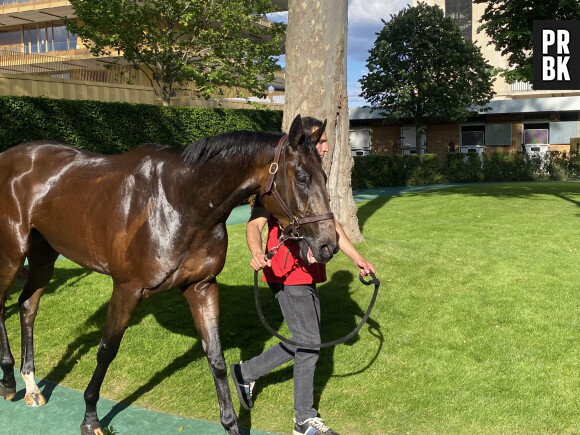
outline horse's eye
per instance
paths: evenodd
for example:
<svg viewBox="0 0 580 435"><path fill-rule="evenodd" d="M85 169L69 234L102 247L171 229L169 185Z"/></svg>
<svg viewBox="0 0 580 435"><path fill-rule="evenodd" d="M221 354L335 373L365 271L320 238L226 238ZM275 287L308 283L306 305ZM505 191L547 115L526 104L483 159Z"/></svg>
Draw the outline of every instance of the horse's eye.
<svg viewBox="0 0 580 435"><path fill-rule="evenodd" d="M310 177L307 173L303 172L299 172L296 176L296 182L302 187L308 187L310 183Z"/></svg>

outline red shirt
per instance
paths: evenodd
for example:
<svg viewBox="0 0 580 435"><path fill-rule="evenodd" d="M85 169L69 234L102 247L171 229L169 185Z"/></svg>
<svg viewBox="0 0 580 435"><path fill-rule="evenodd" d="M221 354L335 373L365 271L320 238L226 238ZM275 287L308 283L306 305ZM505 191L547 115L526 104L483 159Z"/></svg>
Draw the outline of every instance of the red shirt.
<svg viewBox="0 0 580 435"><path fill-rule="evenodd" d="M326 269L325 264L319 263L314 263L309 265L303 261L299 254L300 250L300 245L292 240L289 240L279 247L278 251L272 258L272 267L267 267L263 269L263 275L262 280L266 282L271 283L290 285L301 285L306 284L321 283L326 281ZM271 214L268 219L268 239L266 245L266 252L268 252L279 243L279 237L283 233L277 221Z"/></svg>

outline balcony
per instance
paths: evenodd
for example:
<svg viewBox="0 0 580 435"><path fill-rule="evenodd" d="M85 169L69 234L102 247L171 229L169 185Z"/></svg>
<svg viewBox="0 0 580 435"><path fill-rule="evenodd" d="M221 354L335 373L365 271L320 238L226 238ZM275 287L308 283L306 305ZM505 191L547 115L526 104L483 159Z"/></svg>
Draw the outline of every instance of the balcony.
<svg viewBox="0 0 580 435"><path fill-rule="evenodd" d="M26 24L37 23L61 19L65 16L74 17L74 10L67 0L29 0L25 1L19 0L0 0L0 28L6 28Z"/></svg>

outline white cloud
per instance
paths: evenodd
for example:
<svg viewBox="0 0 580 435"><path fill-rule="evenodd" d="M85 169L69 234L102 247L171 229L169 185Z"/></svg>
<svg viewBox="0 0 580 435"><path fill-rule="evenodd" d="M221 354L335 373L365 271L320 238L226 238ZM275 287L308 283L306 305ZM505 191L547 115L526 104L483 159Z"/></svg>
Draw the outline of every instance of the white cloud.
<svg viewBox="0 0 580 435"><path fill-rule="evenodd" d="M390 15L394 14L407 5L411 0L349 0L349 20L352 22L372 23L378 20L380 22L381 18L387 21L390 19Z"/></svg>
<svg viewBox="0 0 580 435"><path fill-rule="evenodd" d="M358 80L366 73L364 66L369 55L368 51L373 47L378 33L384 26L382 20L389 21L391 17L409 4L411 0L349 0L348 11L348 48L347 52L348 72L348 90L349 106L353 107L367 104L363 98L359 96L362 90Z"/></svg>
<svg viewBox="0 0 580 435"><path fill-rule="evenodd" d="M389 21L391 16L407 6L410 0L349 0L348 19L348 56L358 60L365 60L368 56L368 52L372 47L376 39L376 33L381 30L384 25L382 20Z"/></svg>

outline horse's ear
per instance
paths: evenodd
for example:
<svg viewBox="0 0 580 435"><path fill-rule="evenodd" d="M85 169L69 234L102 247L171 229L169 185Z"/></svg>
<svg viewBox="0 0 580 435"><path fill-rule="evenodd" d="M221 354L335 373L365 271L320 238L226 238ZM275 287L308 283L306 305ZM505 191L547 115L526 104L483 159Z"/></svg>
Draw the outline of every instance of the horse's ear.
<svg viewBox="0 0 580 435"><path fill-rule="evenodd" d="M288 136L289 140L289 145L294 147L298 145L302 138L304 134L304 128L302 123L301 116L298 114L294 119L291 125Z"/></svg>
<svg viewBox="0 0 580 435"><path fill-rule="evenodd" d="M327 124L327 120L325 119L321 126L312 132L310 136L312 144L317 144L325 130Z"/></svg>

